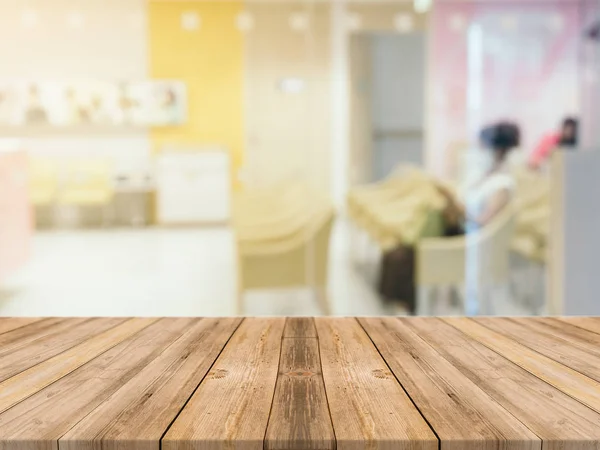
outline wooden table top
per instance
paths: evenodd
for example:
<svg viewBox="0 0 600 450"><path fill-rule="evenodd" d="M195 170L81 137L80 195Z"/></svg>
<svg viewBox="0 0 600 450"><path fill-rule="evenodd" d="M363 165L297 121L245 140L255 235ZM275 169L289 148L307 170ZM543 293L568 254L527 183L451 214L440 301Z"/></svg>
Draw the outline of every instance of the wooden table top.
<svg viewBox="0 0 600 450"><path fill-rule="evenodd" d="M600 449L600 318L191 318L0 318L0 450L213 450L439 449Z"/></svg>

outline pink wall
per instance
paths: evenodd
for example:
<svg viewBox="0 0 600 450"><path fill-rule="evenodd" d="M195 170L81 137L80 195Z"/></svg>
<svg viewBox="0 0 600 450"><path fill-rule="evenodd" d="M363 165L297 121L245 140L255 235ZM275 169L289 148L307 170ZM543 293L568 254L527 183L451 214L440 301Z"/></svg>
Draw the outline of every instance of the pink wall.
<svg viewBox="0 0 600 450"><path fill-rule="evenodd" d="M0 148L0 283L11 273L19 267L27 260L30 250L30 242L32 234L32 217L28 199L27 184L27 160L24 152L3 152Z"/></svg>
<svg viewBox="0 0 600 450"><path fill-rule="evenodd" d="M429 150L431 167L439 174L447 175L446 160L451 144L462 141L476 142L476 133L481 126L502 119L513 120L520 124L523 137L523 150L528 153L544 134L556 128L565 115L579 115L580 72L579 67L580 39L582 27L579 4L571 2L526 3L522 2L447 2L437 2L432 15L430 67L431 73L430 129L432 133ZM481 29L479 44L469 44L469 33L475 25ZM468 105L467 97L479 85L480 101ZM469 71L469 64L479 61L478 69Z"/></svg>

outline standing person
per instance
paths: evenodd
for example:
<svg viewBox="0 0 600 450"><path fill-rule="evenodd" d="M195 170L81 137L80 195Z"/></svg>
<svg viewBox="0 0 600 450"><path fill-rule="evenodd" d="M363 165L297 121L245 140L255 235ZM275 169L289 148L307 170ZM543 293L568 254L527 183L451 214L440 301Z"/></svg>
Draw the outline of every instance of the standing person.
<svg viewBox="0 0 600 450"><path fill-rule="evenodd" d="M556 133L551 133L543 138L530 156L529 161L530 168L537 169L549 158L554 150L558 148L573 148L577 146L578 138L578 120L572 117L568 117L563 120L562 126L560 131Z"/></svg>
<svg viewBox="0 0 600 450"><path fill-rule="evenodd" d="M509 171L507 162L509 153L520 144L520 131L517 125L507 122L501 122L481 130L480 145L489 162L478 178L465 184L457 198L445 187L438 185L438 190L447 199L447 207L444 215L447 236L473 232L488 224L513 198L515 182ZM378 293L385 299L403 304L411 314L415 313L416 286L414 281L415 255L413 247L400 246L384 255ZM475 250L468 255L467 275L466 310L468 315L476 315L479 311L478 300L474 294L477 290L477 282L476 271L479 270L478 257Z"/></svg>

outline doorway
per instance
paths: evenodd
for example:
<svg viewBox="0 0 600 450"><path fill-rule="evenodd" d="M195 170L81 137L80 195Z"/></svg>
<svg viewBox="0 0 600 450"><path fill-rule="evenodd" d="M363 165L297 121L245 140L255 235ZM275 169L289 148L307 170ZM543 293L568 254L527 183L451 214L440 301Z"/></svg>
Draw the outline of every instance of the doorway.
<svg viewBox="0 0 600 450"><path fill-rule="evenodd" d="M379 33L359 34L353 36L350 43L351 135L351 184L357 184L377 181L386 177L400 164L422 165L424 158L425 82L426 35L422 31L406 34Z"/></svg>

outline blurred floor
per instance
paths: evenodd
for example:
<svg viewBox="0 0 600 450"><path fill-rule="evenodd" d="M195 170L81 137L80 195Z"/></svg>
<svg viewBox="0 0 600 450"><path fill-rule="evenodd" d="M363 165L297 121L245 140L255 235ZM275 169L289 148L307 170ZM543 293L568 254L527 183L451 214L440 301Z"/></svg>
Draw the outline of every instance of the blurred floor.
<svg viewBox="0 0 600 450"><path fill-rule="evenodd" d="M36 235L32 259L26 267L0 287L0 316L226 316L235 314L235 273L233 241L231 231L224 227L192 229L131 229L84 231L55 231L41 232ZM399 309L391 310L379 301L366 277L358 274L350 261L348 250L348 230L341 221L335 228L332 243L330 293L333 315L378 315L402 313ZM321 310L308 291L265 291L247 293L246 298L246 315L319 315ZM497 313L508 315L528 314L528 310L508 304Z"/></svg>
<svg viewBox="0 0 600 450"><path fill-rule="evenodd" d="M0 315L81 316L129 315L144 316L182 316L193 315L222 316L235 314L235 279L234 254L231 230L224 228L204 228L200 229L127 229L99 231L57 231L41 232L36 235L32 260L26 267L0 287ZM363 315L385 314L384 309L365 281L353 275L342 248L342 233L336 233L333 242L332 273L330 294L334 313L340 315L354 314ZM246 313L250 315L319 315L318 306L309 293L301 291L253 292L246 295Z"/></svg>

